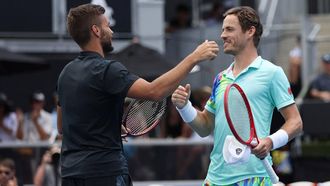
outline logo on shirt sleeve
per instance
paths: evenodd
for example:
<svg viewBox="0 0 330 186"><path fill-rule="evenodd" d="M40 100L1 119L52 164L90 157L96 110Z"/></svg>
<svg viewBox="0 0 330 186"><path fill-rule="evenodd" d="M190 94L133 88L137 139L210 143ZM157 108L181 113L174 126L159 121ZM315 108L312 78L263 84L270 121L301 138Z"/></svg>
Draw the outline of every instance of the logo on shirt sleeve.
<svg viewBox="0 0 330 186"><path fill-rule="evenodd" d="M288 88L288 92L291 96L292 92L291 87Z"/></svg>

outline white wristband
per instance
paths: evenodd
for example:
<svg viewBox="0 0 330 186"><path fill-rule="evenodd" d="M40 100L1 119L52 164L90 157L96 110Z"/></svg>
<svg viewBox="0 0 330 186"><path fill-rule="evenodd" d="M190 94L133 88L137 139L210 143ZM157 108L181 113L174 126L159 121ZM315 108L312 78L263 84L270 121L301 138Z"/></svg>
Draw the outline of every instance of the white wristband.
<svg viewBox="0 0 330 186"><path fill-rule="evenodd" d="M180 109L176 107L176 108L178 111L180 115L184 121L184 122L189 123L193 121L196 117L197 116L197 112L195 108L192 105L190 101L188 101L186 105L181 109Z"/></svg>
<svg viewBox="0 0 330 186"><path fill-rule="evenodd" d="M273 146L272 150L279 148L287 144L288 142L289 137L286 131L282 129L279 129L278 131L269 136L268 137L272 140L273 144Z"/></svg>

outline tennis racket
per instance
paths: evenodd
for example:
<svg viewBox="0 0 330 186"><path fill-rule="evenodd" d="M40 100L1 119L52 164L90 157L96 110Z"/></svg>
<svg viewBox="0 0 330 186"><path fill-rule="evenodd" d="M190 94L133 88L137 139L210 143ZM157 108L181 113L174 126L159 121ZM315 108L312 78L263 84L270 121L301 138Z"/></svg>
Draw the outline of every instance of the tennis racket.
<svg viewBox="0 0 330 186"><path fill-rule="evenodd" d="M122 123L122 125L126 128L127 132L127 133L121 135L122 137L131 136L140 136L145 134L152 130L153 128L157 126L165 112L166 106L166 98L161 101L141 100L137 99L133 99L128 106L123 116Z"/></svg>
<svg viewBox="0 0 330 186"><path fill-rule="evenodd" d="M234 83L227 86L225 91L224 98L224 103L225 115L231 131L235 137L239 142L252 148L253 148L259 144L259 142L256 131L253 117L251 109L247 97L241 87L237 84ZM266 159L262 159L262 162L271 180L274 184L280 180L269 163Z"/></svg>

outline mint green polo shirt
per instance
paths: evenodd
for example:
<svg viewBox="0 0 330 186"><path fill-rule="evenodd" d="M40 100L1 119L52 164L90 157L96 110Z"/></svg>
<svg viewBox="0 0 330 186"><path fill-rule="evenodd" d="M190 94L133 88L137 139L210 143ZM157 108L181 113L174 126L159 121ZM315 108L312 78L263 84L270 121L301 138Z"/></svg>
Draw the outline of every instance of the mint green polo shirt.
<svg viewBox="0 0 330 186"><path fill-rule="evenodd" d="M281 67L275 65L259 56L244 70L235 78L232 72L232 68L235 63L234 61L229 67L229 68L218 74L215 79L213 84L212 93L205 107L207 110L215 115L214 144L210 157L211 161L209 167L206 179L209 182L215 185L225 185L232 184L245 179L253 177L269 177L261 162L256 156L251 155L247 163L238 165L230 165L225 163L222 152L224 141L227 135L232 135L225 117L224 108L224 92L227 86L232 83L236 83L241 86L247 97L251 107L257 132L258 138L263 138L269 135L273 111L274 108L280 109L294 103L294 99L290 87L287 77ZM271 163L271 157L269 156L267 158Z"/></svg>

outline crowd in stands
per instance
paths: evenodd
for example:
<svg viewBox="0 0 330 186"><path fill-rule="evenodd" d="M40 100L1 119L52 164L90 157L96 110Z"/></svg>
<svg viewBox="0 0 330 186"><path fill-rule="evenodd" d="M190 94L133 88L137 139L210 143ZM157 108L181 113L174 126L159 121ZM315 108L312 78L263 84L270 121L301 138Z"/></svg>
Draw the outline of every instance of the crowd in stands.
<svg viewBox="0 0 330 186"><path fill-rule="evenodd" d="M319 61L321 62L319 72L316 77L312 79L308 86L308 90L301 95L304 99L312 99L326 102L330 101L330 54L324 54ZM295 98L301 93L302 89L302 70L303 56L301 42L301 37L299 34L296 38L296 43L293 49L289 53L288 78L291 86L291 90Z"/></svg>
<svg viewBox="0 0 330 186"><path fill-rule="evenodd" d="M0 144L24 142L28 144L36 144L39 142L48 142L51 144L61 137L57 136L56 121L52 118L56 118L56 113L50 113L44 109L45 103L45 96L42 92L36 91L29 98L30 109L26 112L19 108L14 108L13 103L7 96L5 93L0 93ZM10 177L16 178L0 184L1 185L10 186L23 182L33 183L37 186L47 185L51 186L54 184L49 184L49 179L46 179L49 175L48 171L44 171L42 175L41 167L46 167L45 162L49 163L54 163L54 158L50 159L45 157L46 155L52 157L47 150L42 160L38 169L37 167L38 163L37 153L34 149L21 147L23 148L11 148L13 149L3 148L0 149L0 159L2 159L12 172L5 177ZM15 169L15 162L19 168ZM34 178L34 182L32 179L35 176L40 178ZM4 175L0 174L0 178ZM18 175L18 180L15 175Z"/></svg>
<svg viewBox="0 0 330 186"><path fill-rule="evenodd" d="M48 185L50 186L58 184L59 174L58 169L58 162L59 150L58 146L53 147L54 142L60 142L61 136L57 135L56 120L56 115L55 108L52 112L45 111L46 96L43 92L36 91L29 96L29 110L25 112L22 109L13 107L13 103L4 92L0 94L0 144L23 142L27 144L32 144L49 143L50 148L42 148L38 155L34 148L19 147L10 149L6 148L0 148L0 159L9 158L19 164L19 168L15 170L20 182L34 183L37 186ZM155 132L142 136L146 138L179 138L189 140L198 140L202 139L190 129L190 127L184 123L170 100L168 100L167 112ZM196 166L197 163L191 163L201 157L206 148L200 147L196 147L193 151L186 149L182 149L177 151L175 156L179 156L185 160L178 170L178 175L182 177L189 177L186 170L192 165ZM201 109L205 104L211 92L211 87L204 87L193 92L192 101L197 108ZM188 153L191 158L185 159ZM56 94L54 94L54 102L56 102ZM199 172L206 172L205 168ZM198 175L201 179L204 175ZM197 174L202 174L197 171Z"/></svg>
<svg viewBox="0 0 330 186"><path fill-rule="evenodd" d="M20 140L20 141L29 142L47 141L54 140L57 134L56 125L52 115L57 113L51 113L45 110L44 111L45 101L45 95L41 92L34 92L29 99L30 107L29 111L24 113L22 109L18 108L13 108L12 100L11 102L5 93L0 93L0 120L1 118L0 127L0 142L6 142Z"/></svg>
<svg viewBox="0 0 330 186"><path fill-rule="evenodd" d="M167 33L174 33L174 32L194 27L193 23L192 22L192 12L191 7L185 4L178 4L175 10L175 14L171 17L166 26L165 31ZM201 15L201 25L208 27L211 27L215 25L219 25L223 20L223 13L227 10L232 7L232 3L224 3L217 1L213 1L215 2L208 4L206 9L207 9L203 15Z"/></svg>
<svg viewBox="0 0 330 186"><path fill-rule="evenodd" d="M19 141L29 143L48 142L51 144L62 139L57 133L56 122L56 108L49 112L44 109L45 105L46 95L39 91L32 93L29 99L30 109L25 112L19 108L13 108L13 103L4 92L0 92L0 144L3 143ZM35 159L36 153L28 148L18 148L10 150L6 150L0 149L0 171L5 173L0 175L0 181L10 186L13 182L19 184L24 181L31 182L38 186L47 185L55 185L59 184L58 160L59 152L58 147L53 147L42 150L42 154L39 159ZM192 140L202 140L181 118L170 100L168 100L167 112L158 128L153 132L142 137L146 138L170 138ZM178 178L198 177L202 179L207 167L203 167L203 163L200 159L206 151L205 147L197 146L192 149L179 148L175 150L175 154L173 161L179 157L183 160L178 167L173 167L179 164L173 164L168 169L174 168L177 172ZM309 99L315 99L327 102L330 101L330 54L321 56L322 70L318 76L310 83L309 90L306 94ZM289 61L289 79L294 92L295 98L301 89L301 79L300 72L302 56L298 36L296 47L290 52ZM211 87L203 87L192 92L191 101L198 110L203 108L211 93ZM13 159L25 169L26 170L15 169L15 163ZM200 170L194 175L189 175L192 171L186 171L189 169ZM143 174L142 179L149 179L144 177L148 175L153 178L152 174ZM57 100L57 96L54 93L54 104ZM286 154L288 148L282 149ZM14 179L6 179L3 177L10 177ZM23 178L17 179L16 175ZM291 170L290 165L287 170ZM132 175L138 177L140 175ZM190 166L196 166L195 168Z"/></svg>

